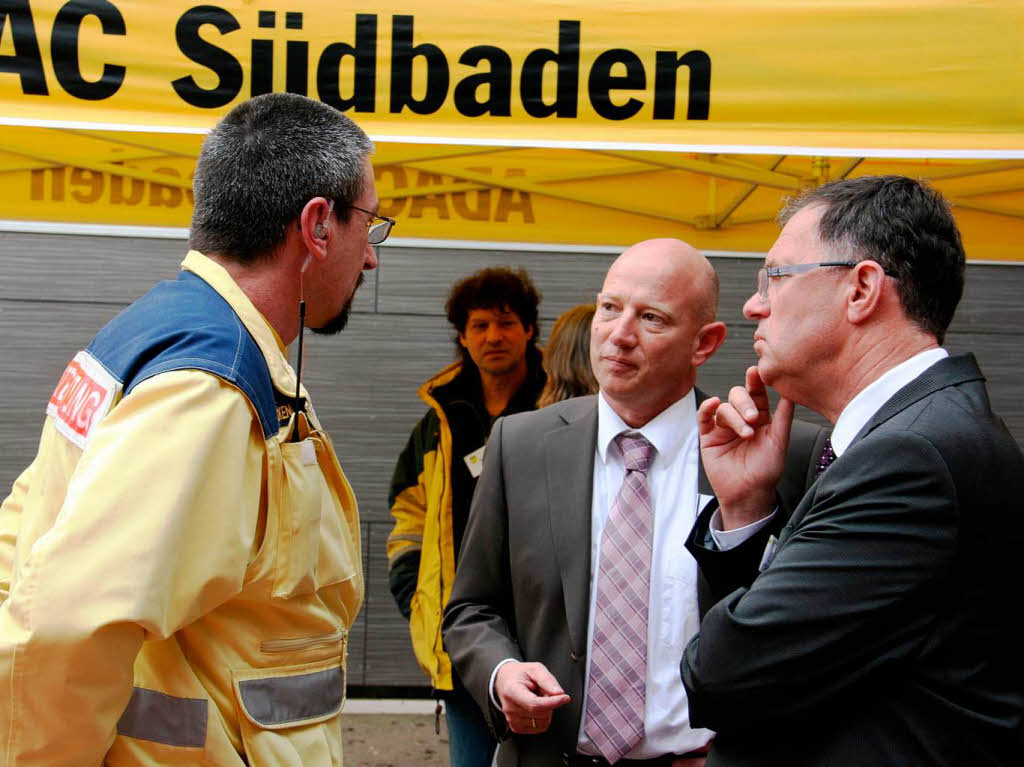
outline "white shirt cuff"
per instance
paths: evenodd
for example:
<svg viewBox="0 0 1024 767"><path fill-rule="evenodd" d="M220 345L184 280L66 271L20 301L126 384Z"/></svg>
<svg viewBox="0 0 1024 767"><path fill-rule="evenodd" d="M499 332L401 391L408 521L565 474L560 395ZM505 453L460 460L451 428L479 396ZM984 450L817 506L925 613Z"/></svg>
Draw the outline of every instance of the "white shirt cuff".
<svg viewBox="0 0 1024 767"><path fill-rule="evenodd" d="M506 658L499 662L495 667L490 677L489 686L489 692L491 701L498 710L503 710L495 694L495 690L494 686L498 670L504 665L511 662L519 662L512 658Z"/></svg>
<svg viewBox="0 0 1024 767"><path fill-rule="evenodd" d="M720 509L715 510L710 521L710 532L718 550L725 551L737 547L767 525L774 517L777 512L777 507L769 515L758 521L739 528L727 531L722 529Z"/></svg>

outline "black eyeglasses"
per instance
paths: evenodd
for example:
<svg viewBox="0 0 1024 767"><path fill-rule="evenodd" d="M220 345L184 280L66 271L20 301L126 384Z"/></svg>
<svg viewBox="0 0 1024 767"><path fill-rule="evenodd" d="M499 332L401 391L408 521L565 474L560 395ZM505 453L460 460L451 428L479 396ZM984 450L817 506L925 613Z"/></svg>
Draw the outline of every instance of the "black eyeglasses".
<svg viewBox="0 0 1024 767"><path fill-rule="evenodd" d="M394 219L386 216L382 216L373 212L354 205L348 205L347 207L364 213L371 217L367 221L367 236L369 244L374 245L378 245L384 242L389 235L392 228L396 223Z"/></svg>

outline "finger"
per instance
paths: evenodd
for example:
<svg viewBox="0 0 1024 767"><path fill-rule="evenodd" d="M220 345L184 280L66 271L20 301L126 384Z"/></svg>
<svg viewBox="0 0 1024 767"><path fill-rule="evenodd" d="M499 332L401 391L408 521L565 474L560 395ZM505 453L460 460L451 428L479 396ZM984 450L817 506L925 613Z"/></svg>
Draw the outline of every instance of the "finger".
<svg viewBox="0 0 1024 767"><path fill-rule="evenodd" d="M513 733L520 734L529 734L529 720L524 720L516 718L510 717L506 714L506 720L509 728Z"/></svg>
<svg viewBox="0 0 1024 767"><path fill-rule="evenodd" d="M729 402L720 405L717 409L715 417L715 423L718 429L729 430L742 438L748 438L754 434L754 430L746 421L737 409Z"/></svg>
<svg viewBox="0 0 1024 767"><path fill-rule="evenodd" d="M525 707L533 716L539 716L565 705L571 701L570 695L563 693L557 694L535 698L529 705Z"/></svg>
<svg viewBox="0 0 1024 767"><path fill-rule="evenodd" d="M563 689L557 680L543 664L538 663L532 665L528 672L530 677L536 685L539 692L542 696L559 696L565 694Z"/></svg>
<svg viewBox="0 0 1024 767"><path fill-rule="evenodd" d="M550 714L546 715L539 714L532 716L514 716L511 721L519 728L528 731L543 731L550 725L552 718Z"/></svg>
<svg viewBox="0 0 1024 767"><path fill-rule="evenodd" d="M508 715L523 717L530 716L530 711L533 704L540 699L527 684L529 680L517 680L506 685L498 696L503 710Z"/></svg>
<svg viewBox="0 0 1024 767"><path fill-rule="evenodd" d="M513 732L521 734L537 734L545 731L550 727L551 721L551 716L514 716L512 717L506 716L506 720Z"/></svg>
<svg viewBox="0 0 1024 767"><path fill-rule="evenodd" d="M730 389L728 401L745 422L753 426L757 426L761 423L767 423L770 419L767 400L762 403L751 396L746 387L736 386Z"/></svg>
<svg viewBox="0 0 1024 767"><path fill-rule="evenodd" d="M756 365L748 368L745 375L746 389L752 401L760 411L766 412L770 411L770 407L768 395L767 387L760 375Z"/></svg>
<svg viewBox="0 0 1024 767"><path fill-rule="evenodd" d="M773 417L771 427L773 434L783 447L787 447L795 410L795 405L793 401L786 398L780 398Z"/></svg>
<svg viewBox="0 0 1024 767"><path fill-rule="evenodd" d="M697 413L697 422L699 434L704 435L708 434L715 428L715 417L716 411L721 402L720 398L716 397L709 397L699 407Z"/></svg>

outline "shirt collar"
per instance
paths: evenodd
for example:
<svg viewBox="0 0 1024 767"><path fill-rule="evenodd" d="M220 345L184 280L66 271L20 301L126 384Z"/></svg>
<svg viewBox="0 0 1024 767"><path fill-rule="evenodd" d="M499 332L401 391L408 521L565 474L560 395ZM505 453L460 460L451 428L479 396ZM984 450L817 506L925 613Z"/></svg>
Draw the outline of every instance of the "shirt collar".
<svg viewBox="0 0 1024 767"><path fill-rule="evenodd" d="M831 436L831 443L837 458L847 449L854 438L868 422L893 395L938 361L949 356L947 351L940 347L923 351L890 369L880 377L859 392L845 407L837 420Z"/></svg>
<svg viewBox="0 0 1024 767"><path fill-rule="evenodd" d="M607 451L612 440L623 431L640 433L654 446L659 454L665 456L673 456L680 448L691 431L696 428L696 402L694 390L692 388L685 396L672 404L643 426L638 428L629 427L610 405L602 393L598 394L598 425L597 448L602 463L607 463Z"/></svg>

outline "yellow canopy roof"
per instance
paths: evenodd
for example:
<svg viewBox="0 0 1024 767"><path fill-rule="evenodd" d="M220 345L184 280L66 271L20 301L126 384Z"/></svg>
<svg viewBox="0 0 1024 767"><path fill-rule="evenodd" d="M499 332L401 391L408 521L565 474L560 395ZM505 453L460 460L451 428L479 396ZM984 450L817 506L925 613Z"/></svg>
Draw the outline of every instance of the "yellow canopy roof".
<svg viewBox="0 0 1024 767"><path fill-rule="evenodd" d="M488 0L467 6L415 0L344 11L326 0L289 4L297 10L264 10L244 0L199 6L191 2L112 0L87 13L62 2L8 3L0 13L0 179L4 219L186 227L191 216L190 177L204 132L233 106L254 93L285 89L309 94L344 109L378 141L375 163L383 212L400 220L394 235L406 238L622 246L650 236L679 236L706 250L764 252L775 238L774 216L783 197L825 180L890 171L929 179L953 201L971 259L1024 260L1018 244L1024 237L1024 119L1021 45L1024 9L1018 2L788 0L774 3L629 1L606 7L550 0L516 4Z"/></svg>

